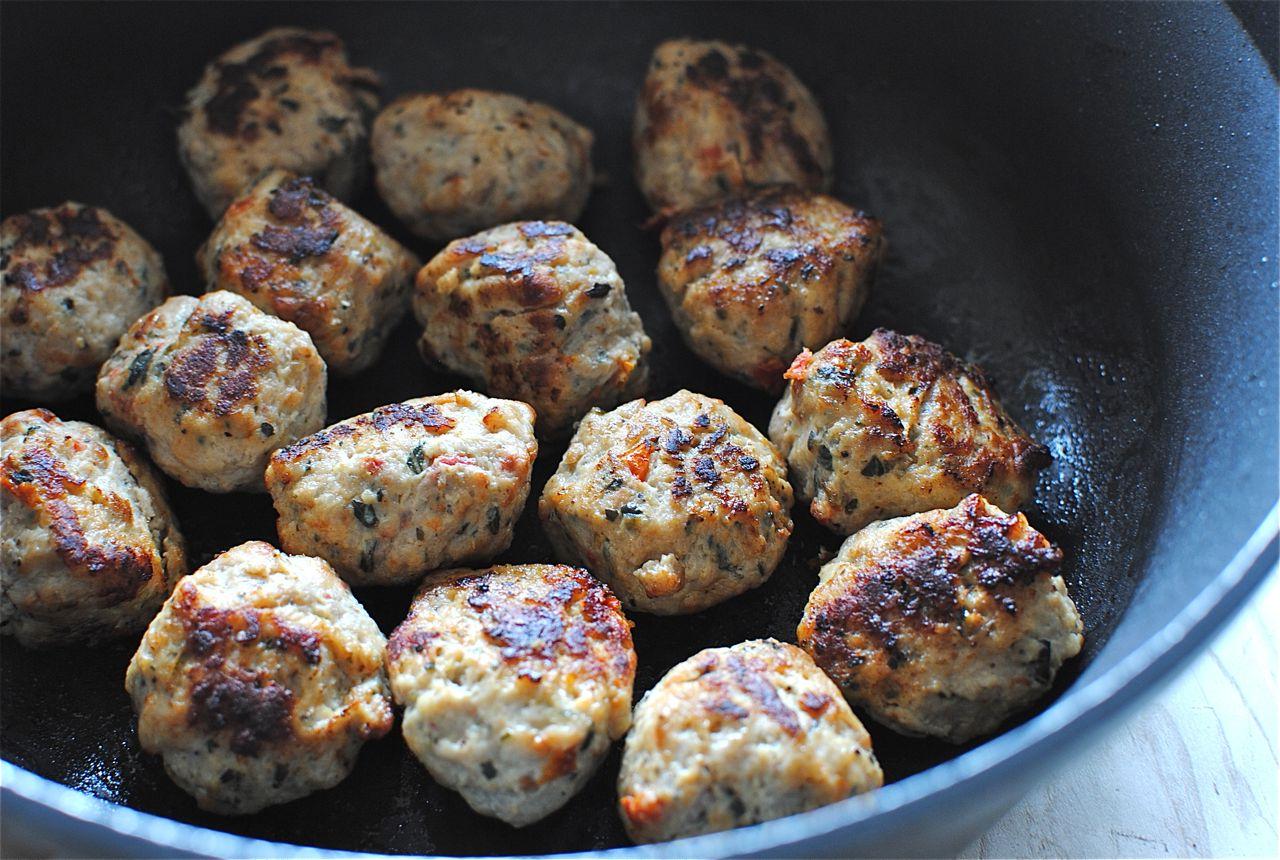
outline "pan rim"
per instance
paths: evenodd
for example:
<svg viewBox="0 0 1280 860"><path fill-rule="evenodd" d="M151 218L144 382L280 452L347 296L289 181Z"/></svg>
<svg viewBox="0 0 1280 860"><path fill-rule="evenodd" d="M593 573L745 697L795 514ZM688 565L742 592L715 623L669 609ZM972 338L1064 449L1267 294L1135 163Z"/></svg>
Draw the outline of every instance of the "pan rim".
<svg viewBox="0 0 1280 860"><path fill-rule="evenodd" d="M1275 504L1228 563L1180 611L1144 643L1085 685L1068 689L1050 707L1023 724L955 758L864 795L796 815L743 828L663 843L552 855L565 858L716 857L755 853L812 840L860 825L867 825L868 836L891 829L921 806L939 803L956 791L971 790L1019 768L1029 757L1048 758L1079 744L1152 695L1213 638L1276 568L1280 546L1280 505ZM17 812L33 830L100 845L104 830L153 852L230 857L327 857L394 856L369 852L360 853L266 841L189 824L105 801L35 774L8 761L0 759L0 805L7 820Z"/></svg>

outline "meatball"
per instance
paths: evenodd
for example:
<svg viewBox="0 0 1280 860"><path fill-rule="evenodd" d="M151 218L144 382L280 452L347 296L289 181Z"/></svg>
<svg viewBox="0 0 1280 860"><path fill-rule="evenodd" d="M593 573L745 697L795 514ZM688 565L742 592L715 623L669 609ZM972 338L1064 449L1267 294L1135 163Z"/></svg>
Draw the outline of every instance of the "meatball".
<svg viewBox="0 0 1280 860"><path fill-rule="evenodd" d="M276 28L235 46L207 66L196 86L187 93L183 120L178 129L179 154L202 204L215 220L259 173L275 166L316 177L323 187L344 200L360 190L366 174L368 123L378 106L378 77L370 70L350 67L343 42L332 33L295 28Z"/></svg>
<svg viewBox="0 0 1280 860"><path fill-rule="evenodd" d="M197 254L197 264L208 288L236 291L262 309L292 323L309 333L330 370L347 376L365 369L376 360L391 332L407 308L414 276L421 264L416 257L374 225L317 187L312 179L277 170L264 175L227 209L216 229Z"/></svg>
<svg viewBox="0 0 1280 860"><path fill-rule="evenodd" d="M828 128L816 100L790 69L762 50L720 42L682 39L663 42L654 52L636 107L633 135L637 181L654 211L682 210L729 194L766 186L788 184L811 190L826 190L832 182L832 155Z"/></svg>
<svg viewBox="0 0 1280 860"><path fill-rule="evenodd" d="M327 559L352 584L394 584L418 580L425 571L463 563L483 563L507 548L529 492L531 470L538 448L533 429L534 412L527 404L462 391L392 404L338 423L272 454L265 481L279 515L278 526L281 546L288 552L313 554Z"/></svg>
<svg viewBox="0 0 1280 860"><path fill-rule="evenodd" d="M175 296L133 324L102 368L97 383L97 405L108 425L118 432L142 439L159 468L183 484L214 492L263 491L263 472L271 452L321 428L324 424L326 369L309 336L292 324L266 314L238 295L221 290L197 297Z"/></svg>
<svg viewBox="0 0 1280 860"><path fill-rule="evenodd" d="M145 628L177 581L187 573L185 544L154 471L131 447L90 424L74 421L64 422L48 410L36 409L8 415L0 423L0 513L4 526L0 539L0 633L14 635L24 646L33 647L89 642L138 632Z"/></svg>
<svg viewBox="0 0 1280 860"><path fill-rule="evenodd" d="M558 558L585 565L611 585L627 607L659 614L695 613L765 583L782 559L791 530L792 492L784 463L765 437L720 400L682 390L661 401L636 400L605 414L594 409L582 421L554 476L546 483L538 511Z"/></svg>
<svg viewBox="0 0 1280 860"><path fill-rule="evenodd" d="M980 368L965 363L924 338L878 329L862 343L837 339L814 354L803 350L784 375L790 384L772 414L769 436L788 461L799 499L810 502L810 511L817 520L838 533L849 534L876 520L954 505L970 493L980 492L1005 509L1014 510L1032 498L1037 472L1051 463L1047 448L1033 441L1004 410Z"/></svg>
<svg viewBox="0 0 1280 860"><path fill-rule="evenodd" d="M640 701L627 739L618 782L619 808L628 834L638 843L657 842L730 829L799 813L881 787L884 780L867 732L834 686L803 650L768 638L704 650L671 669Z"/></svg>
<svg viewBox="0 0 1280 860"><path fill-rule="evenodd" d="M40 209L6 218L0 226L0 315L4 328L3 357L0 361L0 380L7 395L48 402L64 400L91 389L99 368L130 324L165 298L170 290L162 259L147 241L104 209L68 202L51 209Z"/></svg>
<svg viewBox="0 0 1280 860"><path fill-rule="evenodd" d="M384 665L385 640L375 623L325 562L314 558L286 555L256 540L230 549L182 580L149 627L128 667L125 684L138 716L138 737L144 750L162 756L167 774L205 810L225 814L246 814L336 785L350 773L363 742L386 734L394 722Z"/></svg>
<svg viewBox="0 0 1280 860"><path fill-rule="evenodd" d="M535 564L442 572L427 579L416 594L408 618L393 632L387 650L391 685L397 703L404 706L403 736L411 749L438 783L459 792L474 810L518 827L533 823L560 808L586 782L630 724L636 658L627 621L614 595L582 569Z"/></svg>
<svg viewBox="0 0 1280 860"><path fill-rule="evenodd" d="M821 572L797 632L798 639L852 702L879 721L905 734L936 736L957 744L994 731L1007 717L1031 704L1048 689L1063 662L1079 653L1083 643L1081 619L1057 570L1063 554L1019 514L1008 515L975 493L955 507L875 523L849 538Z"/></svg>
<svg viewBox="0 0 1280 860"><path fill-rule="evenodd" d="M424 330L419 346L425 360L461 374L484 386L489 394L526 401L536 409L539 434L555 437L565 436L574 424L593 404L606 408L642 393L647 382L647 357L651 344L638 315L632 311L614 262L575 228L565 223L535 221L504 225L452 243L427 264L417 276L414 310Z"/></svg>
<svg viewBox="0 0 1280 860"><path fill-rule="evenodd" d="M783 373L803 347L818 348L841 333L860 311L886 247L878 221L828 196L792 190L770 190L690 210L670 220L663 231L657 281L689 348L722 372L776 394L784 385Z"/></svg>
<svg viewBox="0 0 1280 860"><path fill-rule="evenodd" d="M585 206L592 180L591 153L593 133L554 108L507 94L471 89L439 94L404 95L386 107L373 123L372 152L377 188L390 209L417 235L444 241L513 220L535 219L575 220Z"/></svg>

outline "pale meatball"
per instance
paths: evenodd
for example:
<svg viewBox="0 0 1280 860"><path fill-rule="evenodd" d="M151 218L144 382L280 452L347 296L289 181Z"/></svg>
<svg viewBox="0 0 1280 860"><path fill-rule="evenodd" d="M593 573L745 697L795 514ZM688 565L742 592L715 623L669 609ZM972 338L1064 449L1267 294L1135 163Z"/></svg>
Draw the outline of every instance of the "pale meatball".
<svg viewBox="0 0 1280 860"><path fill-rule="evenodd" d="M99 368L130 324L161 301L170 292L162 258L147 241L104 209L67 201L56 208L40 209L6 218L0 226L0 316L4 333L0 377L5 396L50 402L68 399L91 389Z"/></svg>
<svg viewBox="0 0 1280 860"><path fill-rule="evenodd" d="M391 686L397 703L404 707L403 734L408 745L438 783L459 792L474 810L518 827L528 825L557 810L584 785L629 726L636 658L627 621L615 597L584 569L534 564L441 572L428 578L418 591L407 618L392 635L387 649Z"/></svg>
<svg viewBox="0 0 1280 860"><path fill-rule="evenodd" d="M640 701L627 739L618 782L619 809L628 834L638 843L658 842L735 828L799 813L879 788L884 780L867 733L838 690L805 653L794 646L766 638L702 651L671 669Z"/></svg>
<svg viewBox="0 0 1280 860"><path fill-rule="evenodd" d="M685 212L670 220L661 234L662 249L657 280L675 321L690 349L717 369L748 384L777 394L784 385L783 373L802 348L819 348L841 333L853 321L866 300L872 280L887 248L880 222L828 196L792 190L775 190L734 198Z"/></svg>
<svg viewBox="0 0 1280 860"><path fill-rule="evenodd" d="M215 220L249 183L265 170L278 167L315 177L332 194L346 200L359 191L366 174L368 123L378 107L378 77L371 70L350 67L343 42L332 33L288 27L272 29L227 51L206 67L197 85L187 93L183 120L178 129L179 154L200 201Z"/></svg>
<svg viewBox="0 0 1280 860"><path fill-rule="evenodd" d="M312 179L277 170L264 175L230 206L210 237L197 253L197 264L209 290L223 289L239 293L258 307L307 331L330 370L347 376L367 368L376 360L392 330L407 309L414 277L421 264L416 257L379 228L317 187Z"/></svg>
<svg viewBox="0 0 1280 860"><path fill-rule="evenodd" d="M764 436L720 400L682 390L666 399L650 402L636 400L605 414L594 409L582 421L556 473L545 486L538 508L546 532L559 558L586 566L607 582L628 607L658 614L695 613L765 583L782 559L792 528L790 509L793 501L784 463Z"/></svg>
<svg viewBox="0 0 1280 860"><path fill-rule="evenodd" d="M405 95L388 105L374 121L371 146L377 187L388 207L417 235L445 241L505 222L529 219L575 220L584 208L592 181L591 152L593 133L554 108L507 94L466 88L450 93Z"/></svg>
<svg viewBox="0 0 1280 860"><path fill-rule="evenodd" d="M633 134L636 175L641 190L654 211L681 210L739 192L770 185L792 185L811 190L829 189L833 170L829 132L817 101L791 70L768 54L751 47L720 42L680 39L664 42L655 49L636 107Z"/></svg>
<svg viewBox="0 0 1280 860"><path fill-rule="evenodd" d="M154 471L131 447L89 423L62 420L45 409L14 413L0 421L0 516L4 520L0 541L0 633L12 635L28 648L88 642L135 633L144 629L187 568L184 541Z"/></svg>
<svg viewBox="0 0 1280 860"><path fill-rule="evenodd" d="M957 744L994 731L1006 718L1031 704L1049 689L1061 664L1081 651L1083 624L1057 570L1063 554L1019 514L1008 515L976 494L954 507L876 523L853 535L823 568L798 629L798 639L855 706L903 734L936 736Z"/></svg>
<svg viewBox="0 0 1280 860"><path fill-rule="evenodd" d="M534 411L525 404L462 391L392 404L338 423L273 454L264 479L277 510L280 541L285 551L323 556L351 584L396 584L418 580L425 572L449 565L484 563L508 547L529 492L531 471L538 449L533 429Z"/></svg>
<svg viewBox="0 0 1280 860"><path fill-rule="evenodd" d="M109 426L123 434L141 439L160 468L181 483L213 492L263 491L263 472L271 452L323 427L325 417L326 369L309 336L292 324L264 313L238 295L221 290L199 297L175 296L132 325L102 368L97 383L97 406Z"/></svg>
<svg viewBox="0 0 1280 860"><path fill-rule="evenodd" d="M538 433L553 437L566 436L575 421L594 405L608 408L643 392L648 372L647 357L651 344L639 317L629 306L622 281L612 260L577 229L565 223L533 221L504 225L449 244L417 276L414 310L424 330L419 346L425 360L473 379L490 394L525 401L536 409Z"/></svg>
<svg viewBox="0 0 1280 860"><path fill-rule="evenodd" d="M394 721L383 661L386 641L377 626L328 565L320 559L284 554L256 540L226 551L181 581L148 629L127 670L125 684L138 717L138 738L145 751L162 756L167 774L204 809L221 814L247 814L336 785L350 773L364 742L387 734Z"/></svg>
<svg viewBox="0 0 1280 860"><path fill-rule="evenodd" d="M836 340L814 353L804 350L784 375L790 384L773 412L768 435L787 459L799 499L810 502L810 511L817 520L838 533L849 534L876 520L955 505L969 493L982 493L1004 509L1015 510L1032 498L1037 472L1052 463L1047 448L1031 439L1006 412L979 366L965 363L924 338L878 329L862 343Z"/></svg>

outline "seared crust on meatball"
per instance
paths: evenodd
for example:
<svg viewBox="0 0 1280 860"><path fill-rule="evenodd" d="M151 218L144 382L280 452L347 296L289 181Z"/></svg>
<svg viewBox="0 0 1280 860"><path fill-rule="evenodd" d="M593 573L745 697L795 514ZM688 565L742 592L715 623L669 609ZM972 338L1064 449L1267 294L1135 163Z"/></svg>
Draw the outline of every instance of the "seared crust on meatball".
<svg viewBox="0 0 1280 860"><path fill-rule="evenodd" d="M815 353L801 352L785 375L790 385L776 407L769 428L770 437L786 457L799 499L809 501L812 516L836 532L849 534L876 520L954 505L970 493L981 493L1003 508L1014 511L1032 497L1037 473L1051 462L1047 449L1030 438L1003 408L979 366L967 364L924 338L878 329L863 342L834 341Z"/></svg>
<svg viewBox="0 0 1280 860"><path fill-rule="evenodd" d="M287 27L273 29L231 48L206 67L198 84L187 93L184 119L178 129L179 154L200 200L215 220L255 177L265 170L278 167L311 176L337 197L349 200L365 181L368 123L378 106L378 75L367 69L350 67L342 40L328 32Z"/></svg>
<svg viewBox="0 0 1280 860"><path fill-rule="evenodd" d="M276 169L262 176L227 211L196 257L208 290L226 289L241 294L260 308L292 323L309 333L330 370L346 375L366 369L379 355L391 331L406 310L420 260L376 226L329 195L310 179Z"/></svg>
<svg viewBox="0 0 1280 860"><path fill-rule="evenodd" d="M728 194L771 185L792 185L811 190L825 190L830 187L833 165L830 139L826 122L814 97L787 66L761 50L722 42L681 39L664 42L655 48L636 108L633 133L637 181L654 211L679 210L709 202Z"/></svg>
<svg viewBox="0 0 1280 860"><path fill-rule="evenodd" d="M769 639L704 650L671 669L637 706L632 730L628 733L618 784L620 814L629 836L638 843L652 843L730 829L802 812L880 787L884 779L866 731L830 680L797 647Z"/></svg>
<svg viewBox="0 0 1280 860"><path fill-rule="evenodd" d="M388 405L336 424L273 453L265 478L277 511L281 546L288 552L316 555L327 559L348 582L358 584L393 584L417 580L426 571L462 563L482 563L508 548L529 491L531 470L538 448L533 429L534 412L527 404L462 391Z"/></svg>
<svg viewBox="0 0 1280 860"><path fill-rule="evenodd" d="M451 243L425 266L417 276L414 310L424 330L419 346L425 360L472 378L492 395L524 400L536 409L539 435L563 436L591 406L610 407L642 392L647 381L647 356L651 343L627 300L623 283L612 260L575 228L566 223L533 221L505 225Z"/></svg>
<svg viewBox="0 0 1280 860"><path fill-rule="evenodd" d="M64 400L91 389L98 370L130 324L168 295L169 287L162 259L147 241L104 209L68 201L55 208L39 209L6 218L0 226L0 317L4 331L0 378L6 395L48 402Z"/></svg>
<svg viewBox="0 0 1280 860"><path fill-rule="evenodd" d="M387 651L392 690L404 710L403 734L409 746L437 782L459 792L474 810L520 827L532 823L561 807L585 783L629 726L636 659L628 623L614 595L582 569L536 564L441 572L426 579L415 597L408 618L393 632Z"/></svg>
<svg viewBox="0 0 1280 860"><path fill-rule="evenodd" d="M555 108L508 94L465 88L454 92L404 95L387 106L373 123L372 152L377 187L386 204L416 235L445 241L509 221L532 219L576 220L585 205L592 183L591 149L594 135Z"/></svg>
<svg viewBox="0 0 1280 860"><path fill-rule="evenodd" d="M864 708L875 719L905 734L936 736L958 744L993 731L1010 715L1028 706L1049 689L1061 664L1081 651L1083 625L1061 577L1056 574L1063 554L1019 514L1008 515L978 495L971 495L955 507L872 524L847 540L836 557L823 567L797 632L798 639L856 707Z"/></svg>
<svg viewBox="0 0 1280 860"><path fill-rule="evenodd" d="M324 426L326 369L309 336L292 324L265 313L234 293L219 291L197 297L175 296L133 324L102 368L97 382L97 405L108 425L122 434L142 439L158 467L183 484L215 492L263 491L262 472L272 451Z"/></svg>
<svg viewBox="0 0 1280 860"><path fill-rule="evenodd" d="M783 373L802 348L819 348L843 331L861 309L887 245L878 221L828 196L793 190L770 190L686 211L670 220L663 231L657 282L689 349L724 373L775 394L783 388Z"/></svg>
<svg viewBox="0 0 1280 860"><path fill-rule="evenodd" d="M756 587L766 581L782 559L792 528L792 494L782 459L764 436L720 400L682 390L666 399L649 403L639 399L605 414L593 409L582 421L556 473L546 485L538 507L541 520L559 559L583 564L606 581L627 607L665 615L696 612Z"/></svg>
<svg viewBox="0 0 1280 860"><path fill-rule="evenodd" d="M62 420L45 409L14 413L0 421L0 512L4 525L0 543L0 633L13 635L27 647L62 645L136 633L146 626L187 568L185 544L155 473L131 447L91 424Z"/></svg>
<svg viewBox="0 0 1280 860"><path fill-rule="evenodd" d="M385 640L378 627L327 564L320 559L286 555L256 540L226 551L183 580L148 629L128 668L125 685L138 715L138 737L145 751L163 756L165 769L179 787L193 796L201 808L223 814L246 814L336 785L350 773L363 742L386 734L394 720L384 667Z"/></svg>

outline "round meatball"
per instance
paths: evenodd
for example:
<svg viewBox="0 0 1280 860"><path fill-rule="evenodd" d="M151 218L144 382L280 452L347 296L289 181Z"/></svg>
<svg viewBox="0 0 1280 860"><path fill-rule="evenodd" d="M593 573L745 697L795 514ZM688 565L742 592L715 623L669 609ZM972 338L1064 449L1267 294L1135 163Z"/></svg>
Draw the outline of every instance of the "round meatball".
<svg viewBox="0 0 1280 860"><path fill-rule="evenodd" d="M1047 448L1033 441L1003 408L979 366L965 363L924 338L878 329L862 343L837 339L814 354L803 350L784 375L790 384L772 414L769 436L788 461L799 499L809 502L813 517L837 533L849 534L876 520L954 505L970 493L982 493L1002 507L1014 511L1032 497L1038 471L1051 463Z"/></svg>
<svg viewBox="0 0 1280 860"><path fill-rule="evenodd" d="M879 721L905 734L936 736L957 744L994 731L1005 719L1045 694L1063 662L1079 653L1083 643L1081 619L1057 570L1063 554L1019 514L1008 515L975 493L955 507L874 523L848 539L830 562L823 567L796 634L800 642L852 702Z"/></svg>
<svg viewBox="0 0 1280 860"><path fill-rule="evenodd" d="M128 667L125 684L138 716L138 737L144 750L162 756L167 774L205 810L225 814L246 814L336 785L350 773L363 742L386 734L394 720L383 660L386 641L373 620L326 563L316 558L286 555L256 540L230 549L182 580L149 627Z"/></svg>
<svg viewBox="0 0 1280 860"><path fill-rule="evenodd" d="M241 294L262 309L292 323L309 333L329 369L346 376L365 369L374 362L406 309L420 260L377 227L315 185L312 179L277 170L266 173L229 207L214 231L197 255L197 264L210 290L225 289Z"/></svg>
<svg viewBox="0 0 1280 860"><path fill-rule="evenodd" d="M633 729L628 734L618 782L619 808L628 834L638 843L658 842L730 829L799 813L881 787L884 780L867 732L834 686L803 650L768 638L744 642L729 648L707 648L671 669L636 707Z"/></svg>
<svg viewBox="0 0 1280 860"><path fill-rule="evenodd" d="M654 211L681 210L733 193L765 186L788 184L811 190L827 190L832 178L832 154L828 128L816 100L790 69L762 50L720 42L679 39L661 43L654 52L636 107L633 135L637 181Z"/></svg>
<svg viewBox="0 0 1280 860"><path fill-rule="evenodd" d="M530 824L557 810L584 785L629 726L636 659L628 623L614 595L582 569L537 564L449 571L428 578L416 594L408 617L391 636L387 654L392 689L397 703L404 706L403 735L411 749L437 782L460 793L473 810L519 827Z"/></svg>
<svg viewBox="0 0 1280 860"><path fill-rule="evenodd" d="M181 483L213 492L263 491L263 470L272 451L324 426L326 369L309 336L292 324L265 313L234 293L219 291L197 297L175 296L133 324L102 368L97 383L97 406L109 426L123 434L142 439L159 468Z"/></svg>
<svg viewBox="0 0 1280 860"><path fill-rule="evenodd" d="M424 359L474 380L490 394L524 401L535 407L539 434L555 437L566 436L574 422L594 405L606 408L642 393L647 382L647 357L651 344L638 315L632 311L614 262L575 228L565 223L535 221L504 225L452 243L427 264L417 276L414 310L424 329L419 345Z"/></svg>
<svg viewBox="0 0 1280 860"><path fill-rule="evenodd" d="M584 564L611 586L628 607L658 614L695 613L765 583L781 560L792 529L792 492L783 461L763 435L720 400L682 390L661 401L636 400L605 414L595 409L583 419L558 469L545 486L538 511L555 552L563 560Z"/></svg>
<svg viewBox="0 0 1280 860"><path fill-rule="evenodd" d="M886 247L878 221L828 196L792 190L771 190L690 210L670 220L661 235L663 249L658 269L658 283L688 347L719 370L749 384L776 393L783 389L783 373L803 347L819 348L846 329L860 311Z"/></svg>
<svg viewBox="0 0 1280 860"><path fill-rule="evenodd" d="M585 205L592 181L591 152L593 133L554 108L507 94L471 89L439 94L404 95L386 107L373 123L372 152L377 188L390 209L417 235L444 241L509 221L528 219L576 220Z"/></svg>
<svg viewBox="0 0 1280 860"><path fill-rule="evenodd" d="M132 322L160 302L170 291L161 256L141 236L105 210L69 201L53 209L40 209L6 218L0 226L0 315L4 329L0 377L6 395L48 402L64 400L91 389L99 368Z"/></svg>
<svg viewBox="0 0 1280 860"><path fill-rule="evenodd" d="M385 406L334 425L273 454L265 478L278 514L280 545L288 552L313 554L327 559L352 584L393 584L418 580L425 571L465 563L482 563L508 548L529 491L531 470L538 448L533 429L534 412L527 404L462 391Z"/></svg>
<svg viewBox="0 0 1280 860"><path fill-rule="evenodd" d="M154 471L132 448L91 424L63 420L45 409L14 413L0 421L0 513L4 526L0 539L0 633L13 635L25 646L34 647L95 641L142 631L187 569L185 544Z"/></svg>
<svg viewBox="0 0 1280 860"><path fill-rule="evenodd" d="M325 188L340 198L350 199L365 181L369 120L377 109L379 79L371 70L350 67L343 42L333 33L295 28L276 28L235 46L207 66L198 84L187 93L183 120L178 129L179 154L202 204L215 220L259 173L274 166L316 177Z"/></svg>

